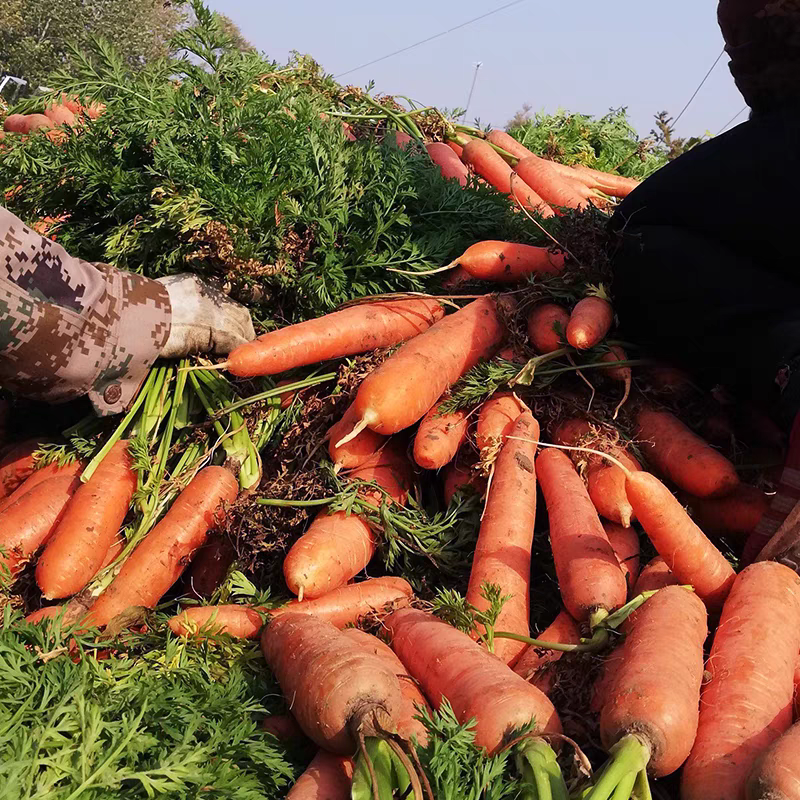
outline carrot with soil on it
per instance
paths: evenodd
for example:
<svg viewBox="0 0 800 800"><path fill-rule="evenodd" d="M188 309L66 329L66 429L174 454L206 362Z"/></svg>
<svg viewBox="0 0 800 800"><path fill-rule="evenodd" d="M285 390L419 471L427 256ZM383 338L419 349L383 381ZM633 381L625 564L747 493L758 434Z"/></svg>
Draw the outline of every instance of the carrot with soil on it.
<svg viewBox="0 0 800 800"><path fill-rule="evenodd" d="M527 329L530 341L536 353L541 355L551 353L565 346L566 329L570 318L569 312L562 306L555 303L543 303L536 306L529 315L527 321Z"/></svg>
<svg viewBox="0 0 800 800"><path fill-rule="evenodd" d="M338 444L350 435L358 422L358 417L353 403L346 410L342 418L331 427L328 433L329 448L329 455L334 464L335 470L357 468L381 449L387 441L387 437L366 428L362 430L353 438L342 444Z"/></svg>
<svg viewBox="0 0 800 800"><path fill-rule="evenodd" d="M656 556L642 569L636 582L632 594L636 596L645 592L656 591L667 586L676 585L680 585L679 581L671 571L669 567L661 556Z"/></svg>
<svg viewBox="0 0 800 800"><path fill-rule="evenodd" d="M565 254L543 247L496 240L488 240L479 242L467 248L462 255L444 269L461 266L473 279L501 283L518 283L535 274L554 275L562 272L565 261Z"/></svg>
<svg viewBox="0 0 800 800"><path fill-rule="evenodd" d="M562 599L567 610L578 621L589 621L592 628L613 610L626 603L627 587L623 573L583 482L575 470L571 461L562 451L545 448L536 460L536 472L545 500L549 517L551 545Z"/></svg>
<svg viewBox="0 0 800 800"><path fill-rule="evenodd" d="M352 759L346 756L334 755L321 749L298 779L286 796L286 800L350 800L354 767Z"/></svg>
<svg viewBox="0 0 800 800"><path fill-rule="evenodd" d="M488 456L490 452L504 443L520 414L530 409L512 392L500 392L495 394L483 403L480 410L476 427L475 442L482 458Z"/></svg>
<svg viewBox="0 0 800 800"><path fill-rule="evenodd" d="M48 542L36 566L36 581L46 599L61 599L80 592L101 568L105 555L115 540L128 510L138 482L132 459L128 451L128 440L121 440L113 446L86 483L82 484L75 494L53 535Z"/></svg>
<svg viewBox="0 0 800 800"><path fill-rule="evenodd" d="M758 759L747 781L746 792L746 800L796 800L800 795L800 723L796 723L763 753Z"/></svg>
<svg viewBox="0 0 800 800"><path fill-rule="evenodd" d="M469 421L467 411L462 410L446 413L440 411L438 404L427 413L421 422L414 439L413 454L415 462L422 468L432 470L439 469L452 461L467 436Z"/></svg>
<svg viewBox="0 0 800 800"><path fill-rule="evenodd" d="M458 378L482 360L491 357L501 345L506 332L498 302L492 297L486 296L472 302L461 310L446 317L424 333L404 345L364 379L355 398L355 408L359 422L349 436L337 443L339 447L365 427L382 434L395 433L412 425L423 417Z"/></svg>
<svg viewBox="0 0 800 800"><path fill-rule="evenodd" d="M710 535L719 536L732 535L743 538L749 536L756 528L769 505L769 498L761 489L745 484L741 484L728 495L717 498L686 498L693 517L704 532Z"/></svg>
<svg viewBox="0 0 800 800"><path fill-rule="evenodd" d="M217 536L198 550L191 563L189 571L189 585L191 590L197 597L209 598L224 581L236 558L236 550L233 544L227 536Z"/></svg>
<svg viewBox="0 0 800 800"><path fill-rule="evenodd" d="M731 800L744 797L747 778L757 758L790 727L792 720L793 677L800 645L800 578L789 568L774 562L760 562L745 569L737 578L723 609L706 668L711 677L703 686L698 732L691 754L683 770L681 793L682 800Z"/></svg>
<svg viewBox="0 0 800 800"><path fill-rule="evenodd" d="M706 611L701 601L690 591L682 587L668 587L658 592L639 608L624 624L626 637L605 664L610 677L604 687L601 700L600 731L603 744L611 754L610 760L599 774L585 800L628 800L636 787L638 797L649 797L648 773L654 777L663 777L677 771L688 757L697 732L701 684L703 679L703 646L708 632Z"/></svg>
<svg viewBox="0 0 800 800"><path fill-rule="evenodd" d="M239 378L278 374L294 368L396 345L420 334L444 316L444 309L436 299L412 299L359 304L324 316L272 331L234 349L223 366Z"/></svg>
<svg viewBox="0 0 800 800"><path fill-rule="evenodd" d="M569 344L579 350L589 349L600 343L605 337L612 326L614 314L611 304L604 298L597 296L588 296L579 301L572 310L566 329L566 337Z"/></svg>
<svg viewBox="0 0 800 800"><path fill-rule="evenodd" d="M680 488L693 495L700 498L725 496L739 486L739 478L732 463L684 425L679 419L669 412L650 409L645 407L636 414L637 435L641 442L643 453L666 478Z"/></svg>
<svg viewBox="0 0 800 800"><path fill-rule="evenodd" d="M558 661L563 655L562 651L542 648L529 644L513 668L516 673L549 696L554 684L554 674L551 665ZM572 645L580 644L581 636L579 626L567 612L562 610L551 624L535 638L545 642Z"/></svg>
<svg viewBox="0 0 800 800"><path fill-rule="evenodd" d="M483 587L488 584L500 586L500 595L507 598L495 622L495 629L527 636L530 630L530 593L531 559L536 513L536 474L534 465L540 426L529 412L523 412L516 420L511 431L497 458L475 547L466 598L469 603L480 611L488 610L490 603L483 595ZM493 641L495 655L512 667L527 647L524 643L510 639Z"/></svg>
<svg viewBox="0 0 800 800"><path fill-rule="evenodd" d="M15 502L41 482L57 477L68 477L77 478L83 470L85 465L77 460L63 466L56 463L49 464L43 467L34 470L30 476L26 479L12 492L0 501L0 513Z"/></svg>
<svg viewBox="0 0 800 800"><path fill-rule="evenodd" d="M228 634L237 638L257 639L266 618L278 616L289 611L314 615L340 628L357 623L360 618L366 615L406 606L413 594L411 586L402 578L384 577L346 585L313 600L293 601L280 608L270 609L245 605L194 606L184 610L169 620L169 627L177 635L192 636L205 629Z"/></svg>
<svg viewBox="0 0 800 800"><path fill-rule="evenodd" d="M0 498L5 498L13 492L34 473L36 466L34 455L43 442L39 439L29 439L16 444L7 450L0 461Z"/></svg>
<svg viewBox="0 0 800 800"><path fill-rule="evenodd" d="M486 480L475 467L474 459L469 458L463 451L444 469L443 492L445 504L449 506L456 493L470 491L482 496L486 488Z"/></svg>
<svg viewBox="0 0 800 800"><path fill-rule="evenodd" d="M209 531L224 520L223 507L234 502L238 494L238 480L224 467L210 466L200 470L175 500L165 515L133 551L107 589L96 599L89 612L90 624L102 627L123 612L132 607L154 608L183 572L196 550L206 543Z"/></svg>
<svg viewBox="0 0 800 800"><path fill-rule="evenodd" d="M603 519L602 524L607 536L616 556L630 591L637 582L639 575L640 545L637 532L632 527L626 527Z"/></svg>

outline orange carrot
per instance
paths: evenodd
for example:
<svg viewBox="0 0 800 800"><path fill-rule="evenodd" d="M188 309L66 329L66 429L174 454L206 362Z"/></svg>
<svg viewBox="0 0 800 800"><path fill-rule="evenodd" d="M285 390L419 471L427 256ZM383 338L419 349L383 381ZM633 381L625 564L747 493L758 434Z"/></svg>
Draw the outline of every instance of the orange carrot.
<svg viewBox="0 0 800 800"><path fill-rule="evenodd" d="M289 391L279 394L278 398L280 402L280 409L285 410L291 407L297 397L301 394L302 390L298 391ZM293 379L284 379L276 382L276 388L279 388L283 386L290 385L296 381Z"/></svg>
<svg viewBox="0 0 800 800"><path fill-rule="evenodd" d="M486 140L495 145L501 148L515 157L521 159L534 155L532 151L528 149L506 132L498 129L493 129L487 133Z"/></svg>
<svg viewBox="0 0 800 800"><path fill-rule="evenodd" d="M261 635L261 648L266 661L291 706L292 713L307 736L320 746L334 754L345 755L355 753L360 736L384 736L386 731L394 732L404 701L397 676L382 660L352 640L328 622L309 615L288 612L271 620Z"/></svg>
<svg viewBox="0 0 800 800"><path fill-rule="evenodd" d="M455 494L460 491L471 491L480 495L484 493L486 486L486 481L474 467L469 458L459 456L445 467L444 474L443 491L445 503L450 504Z"/></svg>
<svg viewBox="0 0 800 800"><path fill-rule="evenodd" d="M636 596L644 592L653 591L672 585L679 585L679 581L673 574L664 560L661 556L656 556L642 569L631 595Z"/></svg>
<svg viewBox="0 0 800 800"><path fill-rule="evenodd" d="M391 130L386 133L385 141L400 149L406 149L414 140L408 133L398 130Z"/></svg>
<svg viewBox="0 0 800 800"><path fill-rule="evenodd" d="M499 347L505 334L505 328L495 299L486 295L442 320L427 331L404 345L365 379L359 388L355 401L356 412L363 425L379 433L390 434L405 429L422 418L453 383L481 360L490 357Z"/></svg>
<svg viewBox="0 0 800 800"><path fill-rule="evenodd" d="M590 186L614 197L623 198L627 197L640 183L638 180L597 170L581 165L576 164L571 169L587 179Z"/></svg>
<svg viewBox="0 0 800 800"><path fill-rule="evenodd" d="M554 670L551 666L560 659L563 654L561 651L541 649L532 645L527 647L513 668L516 673L548 695L552 690L555 680ZM536 637L543 642L569 644L579 644L581 637L579 626L571 616L565 611L561 611L550 625Z"/></svg>
<svg viewBox="0 0 800 800"><path fill-rule="evenodd" d="M502 445L520 414L528 410L527 406L512 393L508 392L503 392L495 394L483 404L479 413L476 429L476 444L482 456L488 456L490 451Z"/></svg>
<svg viewBox="0 0 800 800"><path fill-rule="evenodd" d="M607 749L624 746L637 751L647 765L647 771L655 777L667 776L679 769L689 755L698 727L698 710L703 672L703 646L708 632L706 611L701 601L691 592L680 587L667 587L648 600L625 622L626 638L609 659L610 678L604 689L600 725L601 740ZM642 768L639 762L628 767L634 774ZM621 749L615 761L621 762L624 757Z"/></svg>
<svg viewBox="0 0 800 800"><path fill-rule="evenodd" d="M600 343L609 331L613 322L613 309L608 301L600 297L592 296L584 298L577 303L573 309L566 330L566 335L568 343L577 349L588 349Z"/></svg>
<svg viewBox="0 0 800 800"><path fill-rule="evenodd" d="M622 382L630 382L632 373L630 366L613 366L604 370L604 374L615 380ZM621 347L614 345L609 348L609 352L602 356L601 361L614 364L617 362L628 360L627 354Z"/></svg>
<svg viewBox="0 0 800 800"><path fill-rule="evenodd" d="M627 481L627 494L639 521L656 549L680 583L692 585L698 595L709 608L716 608L722 605L735 579L734 570L722 554L691 519L675 496L654 476L644 471L630 474Z"/></svg>
<svg viewBox="0 0 800 800"><path fill-rule="evenodd" d="M350 800L354 766L352 759L346 756L334 755L323 750L319 750L317 754L286 796L286 800Z"/></svg>
<svg viewBox="0 0 800 800"><path fill-rule="evenodd" d="M260 609L243 605L197 606L188 608L170 619L169 624L172 631L178 635L187 636L207 626L238 638L256 638L262 629L264 615L277 616L288 611L311 614L327 621L340 628L353 624L365 615L407 605L412 595L412 589L406 581L400 578L384 577L346 585L314 600L293 601L279 609Z"/></svg>
<svg viewBox="0 0 800 800"><path fill-rule="evenodd" d="M340 445L341 440L347 438L353 430L359 420L353 403L347 409L341 419L331 427L328 434L329 440L329 454L336 469L350 469L358 467L368 459L376 454L387 441L386 437L367 428L362 430L353 438Z"/></svg>
<svg viewBox="0 0 800 800"><path fill-rule="evenodd" d="M745 569L738 577L725 604L706 667L711 676L703 688L698 732L690 757L684 768L681 789L682 800L732 800L743 797L747 777L757 757L790 727L792 716L793 676L800 644L800 578L790 569L774 562L760 562Z"/></svg>
<svg viewBox="0 0 800 800"><path fill-rule="evenodd" d="M444 699L448 700L458 720L463 724L474 719L475 744L494 754L501 748L511 732L535 720L535 732L560 733L561 725L556 712L548 698L466 635L429 614L415 609L403 609L392 614L384 622L391 636L392 647L433 705L439 709Z"/></svg>
<svg viewBox="0 0 800 800"><path fill-rule="evenodd" d="M86 483L80 486L38 561L36 571L36 581L46 599L58 599L70 596L82 590L102 566L104 557L116 538L137 486L137 478L128 449L128 441L122 440L115 444Z"/></svg>
<svg viewBox="0 0 800 800"><path fill-rule="evenodd" d="M447 141L446 143L449 148L461 159L463 154L463 149L460 145L453 141Z"/></svg>
<svg viewBox="0 0 800 800"><path fill-rule="evenodd" d="M210 466L199 471L176 499L166 514L130 555L111 584L96 600L90 611L91 625L104 626L128 608L139 606L154 608L163 596L180 576L196 550L206 542L208 531L222 521L221 506L234 502L238 493L238 480L224 467Z"/></svg>
<svg viewBox="0 0 800 800"><path fill-rule="evenodd" d="M627 596L627 586L619 564L582 481L575 470L570 460L563 452L553 449L545 449L536 459L536 474L542 488L549 516L551 545L561 594L565 607L576 620L585 621L597 612L608 612L624 604Z"/></svg>
<svg viewBox="0 0 800 800"><path fill-rule="evenodd" d="M480 139L472 139L463 147L462 160L496 189L502 193L510 196L514 202L529 210L538 212L542 217L552 217L555 213L545 202L539 194L526 184L488 143Z"/></svg>
<svg viewBox="0 0 800 800"><path fill-rule="evenodd" d="M790 800L800 797L800 723L797 723L784 734L761 755L754 766L747 781L746 794L747 800Z"/></svg>
<svg viewBox="0 0 800 800"><path fill-rule="evenodd" d="M276 374L291 369L327 360L371 351L377 348L394 346L423 332L443 316L444 310L437 300L420 298L414 299L361 304L314 319L264 334L253 341L237 347L229 356L225 366L236 376L247 377Z"/></svg>
<svg viewBox="0 0 800 800"><path fill-rule="evenodd" d="M46 130L54 127L53 121L43 114L36 113L25 115L25 133L31 133L37 130L42 129Z"/></svg>
<svg viewBox="0 0 800 800"><path fill-rule="evenodd" d="M33 454L38 450L42 443L40 439L30 439L21 442L8 449L0 461L0 498L5 498L31 476L35 468Z"/></svg>
<svg viewBox="0 0 800 800"><path fill-rule="evenodd" d="M462 410L448 413L440 413L438 404L422 419L414 441L413 453L415 462L422 468L432 470L441 468L451 461L466 438L469 421L466 411Z"/></svg>
<svg viewBox="0 0 800 800"><path fill-rule="evenodd" d="M457 290L461 285L469 282L475 280L462 266L456 266L448 272L446 276L441 281L442 288L450 290Z"/></svg>
<svg viewBox="0 0 800 800"><path fill-rule="evenodd" d="M40 483L0 514L0 582L9 572L12 578L16 576L28 561L50 537L61 519L69 502L78 486L79 481L69 475L50 479Z"/></svg>
<svg viewBox="0 0 800 800"><path fill-rule="evenodd" d="M461 186L466 186L469 174L467 169L456 153L446 144L439 142L433 142L425 145L427 151L432 160L439 168L444 179L456 179Z"/></svg>
<svg viewBox="0 0 800 800"><path fill-rule="evenodd" d="M78 477L85 465L79 461L74 461L67 465L63 466L53 463L33 471L14 491L0 501L0 513L18 500L25 494L40 483L55 477Z"/></svg>
<svg viewBox="0 0 800 800"><path fill-rule="evenodd" d="M68 125L71 127L75 127L77 123L75 115L66 105L58 104L52 104L46 108L44 113L46 117L52 121L54 125L58 126L63 125Z"/></svg>
<svg viewBox="0 0 800 800"><path fill-rule="evenodd" d="M465 270L475 279L500 283L518 283L535 274L558 274L564 269L565 257L563 253L552 251L546 248L504 241L488 240L479 242L467 248L464 252L453 264L461 266Z"/></svg>
<svg viewBox="0 0 800 800"><path fill-rule="evenodd" d="M553 303L543 303L535 307L528 316L527 327L530 342L537 354L545 354L553 352L564 346L567 326L570 318L569 312L560 305Z"/></svg>
<svg viewBox="0 0 800 800"><path fill-rule="evenodd" d="M421 709L430 710L426 700L413 678L409 676L406 668L391 648L382 641L374 636L356 628L349 628L344 631L344 635L370 652L378 658L392 670L399 680L403 701L402 707L397 716L398 732L401 736L409 740L414 736L423 748L428 742L428 731L424 724L415 717L421 713Z"/></svg>
<svg viewBox="0 0 800 800"><path fill-rule="evenodd" d="M511 437L504 444L497 459L475 548L466 598L468 602L481 611L489 609L489 604L482 594L483 584L493 584L501 587L501 596L508 597L494 625L497 630L528 636L530 631L530 589L531 555L536 514L536 476L534 464L540 427L529 411L519 415L512 428ZM526 644L510 639L500 639L495 642L495 654L512 667L526 648Z"/></svg>
<svg viewBox="0 0 800 800"><path fill-rule="evenodd" d="M569 179L559 172L551 162L534 155L530 155L519 160L515 168L518 175L529 186L547 203L552 207L576 209L584 209L590 205L594 194L583 184L578 181Z"/></svg>
<svg viewBox="0 0 800 800"><path fill-rule="evenodd" d="M602 524L607 536L616 556L630 591L635 584L639 575L640 546L638 536L635 530L630 527L625 527L609 521L603 521Z"/></svg>
<svg viewBox="0 0 800 800"><path fill-rule="evenodd" d="M322 511L314 520L307 531L290 547L283 564L283 572L288 588L301 599L305 597L315 599L345 584L367 566L376 551L378 538L366 520L355 513ZM410 484L410 473L407 458L399 448L388 446L349 474L351 479L378 483L398 503L403 504ZM380 506L384 501L384 495L377 491L368 491L367 498L372 504Z"/></svg>
<svg viewBox="0 0 800 800"><path fill-rule="evenodd" d="M206 545L200 548L192 560L189 571L189 582L193 593L200 597L210 597L213 593L224 581L236 557L236 550L227 536L218 536L209 541Z"/></svg>
<svg viewBox="0 0 800 800"><path fill-rule="evenodd" d="M5 119L3 123L3 129L5 132L16 133L20 133L24 134L28 132L28 123L25 115L21 114L10 114Z"/></svg>
<svg viewBox="0 0 800 800"><path fill-rule="evenodd" d="M755 530L769 504L769 498L761 489L741 483L731 494L718 498L688 498L693 517L704 532L710 535L722 536L731 534L742 537L747 536Z"/></svg>
<svg viewBox="0 0 800 800"><path fill-rule="evenodd" d="M270 734L283 743L289 743L307 740L305 735L292 715L288 713L283 715L269 715L262 720L261 729Z"/></svg>
<svg viewBox="0 0 800 800"><path fill-rule="evenodd" d="M51 606L47 606L29 614L25 617L25 621L33 624L37 624L45 620L55 619L60 614L63 609L63 605L55 605Z"/></svg>
<svg viewBox="0 0 800 800"><path fill-rule="evenodd" d="M739 487L739 479L733 464L690 430L670 412L643 408L636 416L637 435L642 442L642 451L658 470L669 480L680 488L699 498L724 496Z"/></svg>

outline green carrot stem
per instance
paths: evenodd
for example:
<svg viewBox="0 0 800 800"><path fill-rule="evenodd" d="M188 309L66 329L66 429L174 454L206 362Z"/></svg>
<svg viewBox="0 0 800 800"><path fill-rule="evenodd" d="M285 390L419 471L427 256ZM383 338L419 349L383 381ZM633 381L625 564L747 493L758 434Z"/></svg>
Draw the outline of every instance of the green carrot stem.
<svg viewBox="0 0 800 800"><path fill-rule="evenodd" d="M621 780L614 791L612 796L612 800L631 800L631 797L637 777L638 773L627 773Z"/></svg>
<svg viewBox="0 0 800 800"><path fill-rule="evenodd" d="M224 407L215 413L214 416L222 416L251 404L270 399L289 392L294 392L332 380L336 379L338 373L330 372L317 376L311 376L291 384L271 389L261 393L248 397Z"/></svg>
<svg viewBox="0 0 800 800"><path fill-rule="evenodd" d="M652 800L652 795L646 768L639 771L634 788L634 794L637 800Z"/></svg>
<svg viewBox="0 0 800 800"><path fill-rule="evenodd" d="M300 508L309 507L315 507L327 505L333 502L336 498L324 498L313 500L298 501L292 500L287 500L275 498L262 498L257 498L256 502L261 505L277 507L296 507Z"/></svg>
<svg viewBox="0 0 800 800"><path fill-rule="evenodd" d="M585 800L620 800L621 795L616 794L617 790L621 785L623 792L627 786L626 800L630 797L638 773L646 768L650 755L649 747L635 735L626 735L611 749L610 754L611 758L601 776L587 796Z"/></svg>
<svg viewBox="0 0 800 800"><path fill-rule="evenodd" d="M605 647L609 638L608 631L604 628L598 628L590 639L583 639L577 644L572 644L549 642L515 633L503 631L494 631L494 637L514 640L522 642L534 647L562 652L597 652Z"/></svg>

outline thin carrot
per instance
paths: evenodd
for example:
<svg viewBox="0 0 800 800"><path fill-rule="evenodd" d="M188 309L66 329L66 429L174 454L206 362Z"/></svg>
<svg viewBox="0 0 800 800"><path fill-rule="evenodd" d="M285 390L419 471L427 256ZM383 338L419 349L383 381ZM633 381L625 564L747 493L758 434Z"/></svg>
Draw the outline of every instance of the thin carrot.
<svg viewBox="0 0 800 800"><path fill-rule="evenodd" d="M341 440L346 439L353 431L358 421L358 416L352 403L346 410L342 418L333 425L328 432L329 442L329 454L336 469L350 469L358 467L371 457L375 455L386 442L388 438L367 428L360 431L355 437L340 445Z"/></svg>
<svg viewBox="0 0 800 800"><path fill-rule="evenodd" d="M638 535L632 527L626 527L610 521L602 521L603 527L616 556L630 591L634 587L639 575L640 545Z"/></svg>
<svg viewBox="0 0 800 800"><path fill-rule="evenodd" d="M493 129L487 133L486 140L510 153L517 158L522 159L535 154L531 151L506 132L499 129Z"/></svg>
<svg viewBox="0 0 800 800"><path fill-rule="evenodd" d="M629 383L631 379L631 368L628 366L610 366L604 373L613 379L625 383ZM604 355L600 360L604 362L612 363L629 360L626 353L620 346L614 345L609 348L609 352Z"/></svg>
<svg viewBox="0 0 800 800"><path fill-rule="evenodd" d="M471 245L452 264L460 266L475 279L500 283L518 283L535 274L551 275L560 273L563 269L566 255L546 248L506 241L488 240Z"/></svg>
<svg viewBox="0 0 800 800"><path fill-rule="evenodd" d="M476 280L463 267L455 265L441 281L442 288L453 292L464 284Z"/></svg>
<svg viewBox="0 0 800 800"><path fill-rule="evenodd" d="M759 488L740 483L729 495L718 498L688 498L692 516L707 534L716 536L733 535L745 538L755 530L769 505L769 497Z"/></svg>
<svg viewBox="0 0 800 800"><path fill-rule="evenodd" d="M453 141L449 140L446 143L449 148L461 159L463 154L463 149L460 145Z"/></svg>
<svg viewBox="0 0 800 800"><path fill-rule="evenodd" d="M675 496L654 476L644 471L630 474L627 480L627 494L639 521L654 546L679 581L693 586L696 592L709 608L716 608L722 605L735 579L734 570L722 554L691 519Z"/></svg>
<svg viewBox="0 0 800 800"><path fill-rule="evenodd" d="M658 470L673 483L696 497L719 497L730 493L739 486L739 479L733 464L690 430L670 412L653 410L645 407L636 415L637 435L642 441L642 451Z"/></svg>
<svg viewBox="0 0 800 800"><path fill-rule="evenodd" d="M484 583L500 586L502 596L507 598L495 623L495 629L527 636L530 631L530 588L531 558L536 512L536 474L534 464L540 425L529 412L524 412L515 420L510 437L503 446L497 459L475 548L466 596L467 601L480 610L488 610L489 604L482 594ZM510 639L499 639L494 644L495 655L512 667L526 648L526 644Z"/></svg>
<svg viewBox="0 0 800 800"><path fill-rule="evenodd" d="M348 756L334 755L323 750L319 750L317 754L286 796L286 800L350 800L354 766L352 760Z"/></svg>
<svg viewBox="0 0 800 800"><path fill-rule="evenodd" d="M432 160L439 168L444 179L455 179L462 187L467 185L469 172L457 154L446 144L439 142L433 142L425 145L427 151Z"/></svg>
<svg viewBox="0 0 800 800"><path fill-rule="evenodd" d="M515 169L520 178L538 194L547 203L552 207L568 208L581 210L587 208L594 198L593 192L582 183L571 179L556 169L553 163L534 155L524 157L516 164Z"/></svg>
<svg viewBox="0 0 800 800"><path fill-rule="evenodd" d="M413 453L415 462L422 468L432 470L441 468L452 461L461 445L466 439L469 421L467 412L463 410L447 413L440 412L438 404L428 412L421 422L414 440Z"/></svg>
<svg viewBox="0 0 800 800"><path fill-rule="evenodd" d="M460 491L470 491L482 495L486 488L485 478L475 469L472 460L460 454L451 463L447 465L444 471L443 492L446 505L450 504L455 494Z"/></svg>
<svg viewBox="0 0 800 800"><path fill-rule="evenodd" d="M552 665L560 659L563 653L556 650L543 649L530 645L524 651L513 668L515 672L538 688L548 696L552 690L555 682L555 674ZM567 612L562 610L551 624L537 636L540 641L567 644L579 644L581 637L579 626Z"/></svg>
<svg viewBox="0 0 800 800"><path fill-rule="evenodd" d="M627 197L639 184L638 180L597 170L581 165L574 165L571 169L581 175L586 177L590 186L614 197L623 198Z"/></svg>
<svg viewBox="0 0 800 800"><path fill-rule="evenodd" d="M391 130L387 132L384 142L385 141L400 149L406 149L415 140L407 133L400 130Z"/></svg>
<svg viewBox="0 0 800 800"><path fill-rule="evenodd" d="M800 578L789 568L774 562L760 562L745 569L738 577L725 604L706 667L711 676L703 688L698 732L690 757L684 768L681 789L682 800L731 800L744 797L747 776L758 756L790 727L792 719L793 676L800 644Z"/></svg>
<svg viewBox="0 0 800 800"><path fill-rule="evenodd" d="M404 345L364 379L359 389L355 401L355 408L362 428L366 426L379 433L388 434L403 430L421 419L456 380L481 360L490 356L499 348L506 331L495 298L487 296L474 301L459 311L443 319L427 331Z"/></svg>
<svg viewBox="0 0 800 800"><path fill-rule="evenodd" d="M173 503L168 512L130 555L111 584L96 600L90 611L91 625L104 626L128 608L140 606L152 609L181 575L195 551L206 542L209 530L223 520L222 506L234 502L238 493L238 482L228 470L222 467L210 466L199 471Z"/></svg>
<svg viewBox="0 0 800 800"><path fill-rule="evenodd" d="M626 603L627 586L619 564L582 481L576 472L569 458L560 450L546 449L536 459L536 473L543 492L549 516L551 545L562 599L566 608L577 621L586 621L600 614L604 614Z"/></svg>
<svg viewBox="0 0 800 800"><path fill-rule="evenodd" d="M52 605L40 609L29 614L25 617L25 621L32 624L38 624L46 620L51 620L56 618L63 610L63 605Z"/></svg>
<svg viewBox="0 0 800 800"><path fill-rule="evenodd" d="M105 555L117 536L137 486L137 478L128 449L128 441L122 440L114 445L87 482L80 486L38 561L36 569L36 581L46 599L58 599L68 597L82 590L101 567Z"/></svg>
<svg viewBox="0 0 800 800"><path fill-rule="evenodd" d="M169 620L169 626L174 633L183 636L193 635L207 626L214 630L240 638L256 638L260 633L265 616L277 616L288 611L311 614L330 622L340 628L356 623L365 615L407 605L412 595L412 589L404 579L392 577L383 577L346 585L315 600L292 601L280 609L266 609L243 605L197 606L188 608Z"/></svg>
<svg viewBox="0 0 800 800"><path fill-rule="evenodd" d="M27 562L50 537L58 524L79 484L78 479L68 476L52 478L40 483L0 514L0 581L9 573L12 578L18 574Z"/></svg>
<svg viewBox="0 0 800 800"><path fill-rule="evenodd" d="M475 440L482 457L488 456L494 450L503 444L519 416L525 411L529 410L525 404L511 392L501 392L495 394L483 403L477 420Z"/></svg>
<svg viewBox="0 0 800 800"><path fill-rule="evenodd" d="M391 636L391 646L436 709L447 699L462 725L474 719L475 744L488 750L490 754L497 752L505 743L507 736L518 729L535 721L535 732L560 733L561 725L556 712L548 698L466 635L429 614L415 609L402 609L387 617L384 623Z"/></svg>
<svg viewBox="0 0 800 800"><path fill-rule="evenodd" d="M566 330L566 336L568 343L577 349L588 349L600 343L609 331L613 322L613 310L610 303L601 297L591 296L584 298L577 303L573 309Z"/></svg>
<svg viewBox="0 0 800 800"><path fill-rule="evenodd" d="M679 581L671 571L668 565L661 556L656 556L641 570L631 595L636 596L645 592L658 590L667 586L675 585L679 585Z"/></svg>
<svg viewBox="0 0 800 800"><path fill-rule="evenodd" d="M386 301L358 305L268 333L235 349L224 364L235 375L241 377L276 374L298 367L396 345L422 333L443 316L445 310L437 300L420 298L408 300Z"/></svg>
<svg viewBox="0 0 800 800"><path fill-rule="evenodd" d="M553 352L564 346L567 325L571 316L563 306L553 303L543 303L534 307L527 319L527 330L531 344L537 354L545 354Z"/></svg>
<svg viewBox="0 0 800 800"><path fill-rule="evenodd" d="M8 449L0 461L0 498L4 498L9 495L27 479L31 476L35 469L34 452L38 450L42 443L40 439L29 439L19 443Z"/></svg>

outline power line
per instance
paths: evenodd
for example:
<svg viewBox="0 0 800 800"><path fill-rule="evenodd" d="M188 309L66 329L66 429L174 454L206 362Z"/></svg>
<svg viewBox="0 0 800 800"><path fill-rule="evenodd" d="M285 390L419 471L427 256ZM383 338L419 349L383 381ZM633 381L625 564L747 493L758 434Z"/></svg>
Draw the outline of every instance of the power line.
<svg viewBox="0 0 800 800"><path fill-rule="evenodd" d="M476 84L478 75L478 72L482 65L482 62L477 62L475 65L475 69L467 101L463 115L464 119L466 120L468 111L470 106Z"/></svg>
<svg viewBox="0 0 800 800"><path fill-rule="evenodd" d="M727 130L732 124L734 122L749 108L746 104L745 106L730 119L714 136L719 136L723 132Z"/></svg>
<svg viewBox="0 0 800 800"><path fill-rule="evenodd" d="M699 93L705 83L721 59L725 52L724 47L710 68L682 110L678 115L672 124L674 126L676 125Z"/></svg>
<svg viewBox="0 0 800 800"><path fill-rule="evenodd" d="M514 0L502 6L466 21L448 29L428 37L413 44L397 50L348 70L333 76L337 79L354 72L415 48L421 45L446 35L481 20L526 1L524 0Z"/></svg>

